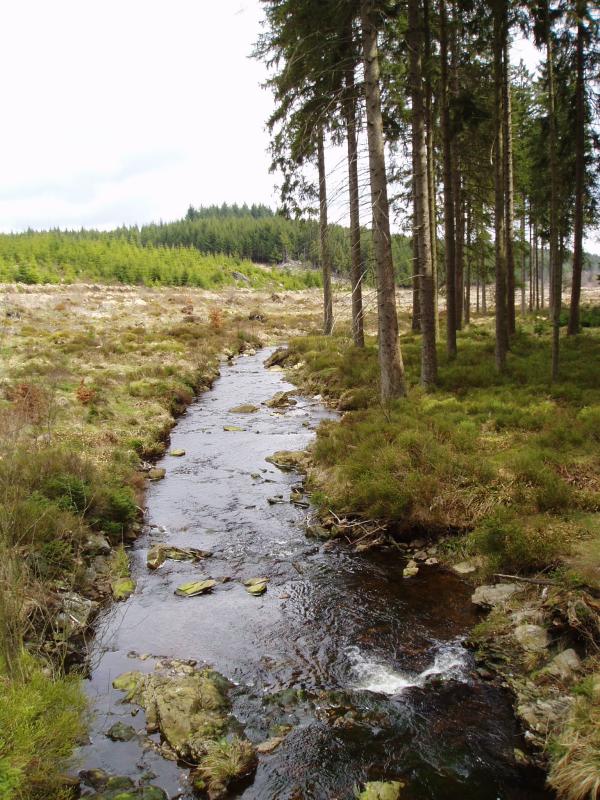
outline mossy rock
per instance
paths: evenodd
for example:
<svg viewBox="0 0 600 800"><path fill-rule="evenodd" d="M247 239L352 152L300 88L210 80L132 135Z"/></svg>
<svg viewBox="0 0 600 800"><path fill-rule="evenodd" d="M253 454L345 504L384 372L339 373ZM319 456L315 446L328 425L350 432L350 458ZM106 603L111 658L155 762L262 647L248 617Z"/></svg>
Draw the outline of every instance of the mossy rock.
<svg viewBox="0 0 600 800"><path fill-rule="evenodd" d="M306 453L302 451L293 451L284 450L277 451L270 456L266 457L266 461L276 466L283 471L296 471L300 472L305 471L306 467L307 459Z"/></svg>
<svg viewBox="0 0 600 800"><path fill-rule="evenodd" d="M175 595L186 597L192 597L209 592L218 583L214 580L208 579L201 581L194 581L183 584L175 590Z"/></svg>
<svg viewBox="0 0 600 800"><path fill-rule="evenodd" d="M405 785L402 781L397 781L383 782L378 781L365 784L364 790L357 795L357 800L400 800L401 792Z"/></svg>
<svg viewBox="0 0 600 800"><path fill-rule="evenodd" d="M149 569L154 570L158 569L166 561L165 549L160 545L154 545L148 550L146 562Z"/></svg>
<svg viewBox="0 0 600 800"><path fill-rule="evenodd" d="M111 589L113 597L116 601L123 601L129 598L133 593L135 591L136 585L135 581L130 577L123 577L117 579L111 583Z"/></svg>
<svg viewBox="0 0 600 800"><path fill-rule="evenodd" d="M134 728L121 722L117 722L109 728L106 734L107 737L114 741L126 742L131 740L136 736L136 732ZM107 789L110 782L110 779L107 786Z"/></svg>
<svg viewBox="0 0 600 800"><path fill-rule="evenodd" d="M148 478L152 481L156 481L160 480L164 478L166 474L166 469L162 468L151 468L148 473Z"/></svg>
<svg viewBox="0 0 600 800"><path fill-rule="evenodd" d="M198 769L193 778L193 782L196 788L206 788L211 800L217 800L228 795L230 787L252 773L256 768L258 762L256 750L249 741L238 736L234 736L229 739L221 739L207 744L206 753L199 763Z"/></svg>
<svg viewBox="0 0 600 800"><path fill-rule="evenodd" d="M247 414L251 414L255 413L259 411L259 407L255 405L249 404L241 404L241 405L234 407L230 409L230 413Z"/></svg>
<svg viewBox="0 0 600 800"><path fill-rule="evenodd" d="M241 432L245 430L245 429L239 426L231 425L225 425L227 426L223 426L223 430L227 432Z"/></svg>
<svg viewBox="0 0 600 800"><path fill-rule="evenodd" d="M276 393L270 400L266 401L265 405L270 408L283 408L296 405L297 401L292 398L293 391L282 391Z"/></svg>
<svg viewBox="0 0 600 800"><path fill-rule="evenodd" d="M259 596L265 593L267 588L268 578L252 578L243 582L247 592L254 596Z"/></svg>
<svg viewBox="0 0 600 800"><path fill-rule="evenodd" d="M174 449L169 452L169 455L175 457L182 457L186 455L186 451L183 449Z"/></svg>

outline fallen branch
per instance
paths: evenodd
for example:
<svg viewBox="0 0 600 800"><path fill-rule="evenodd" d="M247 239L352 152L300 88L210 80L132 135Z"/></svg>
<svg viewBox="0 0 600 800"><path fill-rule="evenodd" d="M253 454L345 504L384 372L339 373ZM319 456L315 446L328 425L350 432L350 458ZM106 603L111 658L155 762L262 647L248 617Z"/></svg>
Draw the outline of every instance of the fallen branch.
<svg viewBox="0 0 600 800"><path fill-rule="evenodd" d="M550 586L561 586L558 582L546 579L528 578L520 576L514 575L510 575L498 573L494 573L494 577L513 580L537 585Z"/></svg>

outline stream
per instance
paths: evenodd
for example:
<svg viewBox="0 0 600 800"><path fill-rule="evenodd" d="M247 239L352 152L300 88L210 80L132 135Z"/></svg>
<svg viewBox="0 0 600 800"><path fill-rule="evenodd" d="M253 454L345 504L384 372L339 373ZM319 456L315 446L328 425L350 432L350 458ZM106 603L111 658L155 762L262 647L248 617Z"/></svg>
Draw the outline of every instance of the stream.
<svg viewBox="0 0 600 800"><path fill-rule="evenodd" d="M209 665L233 682L233 712L255 744L269 738L277 724L293 726L274 753L261 755L255 775L229 795L247 800L348 800L365 780L404 780L403 800L540 800L551 796L542 788L539 776L516 765L513 749L521 745L508 694L477 677L472 658L462 641L479 617L470 600L471 589L457 577L434 567L422 567L416 578L402 579L404 560L390 551L357 553L344 544L329 545L306 537L304 523L308 509L289 504L290 489L300 479L264 461L276 450L301 450L309 444L320 421L333 416L317 399L297 397L297 405L282 411L260 405L279 391L293 389L281 373L262 366L269 349L224 365L214 387L192 404L171 433L171 448L185 450L184 457L165 456L158 466L166 468L166 478L148 486L145 530L131 550L132 572L138 586L132 598L105 611L97 622L88 690L93 709L89 743L78 752L78 768L97 768L162 787L170 797L193 797L186 783L187 769L143 746L144 712L122 702L122 693L110 688L113 678L129 670L152 671L157 657L175 657ZM148 548L159 543L211 551L213 556L200 563L169 561L153 573L145 566ZM207 577L232 579L206 595L186 599L173 594L178 584ZM128 742L114 742L105 736L108 728L120 720L141 733ZM247 593L240 581L260 575L269 576L268 592L258 598ZM229 409L241 403L257 404L261 409L255 414L232 414ZM225 431L223 426L236 426L244 430ZM279 494L284 502L268 503Z"/></svg>

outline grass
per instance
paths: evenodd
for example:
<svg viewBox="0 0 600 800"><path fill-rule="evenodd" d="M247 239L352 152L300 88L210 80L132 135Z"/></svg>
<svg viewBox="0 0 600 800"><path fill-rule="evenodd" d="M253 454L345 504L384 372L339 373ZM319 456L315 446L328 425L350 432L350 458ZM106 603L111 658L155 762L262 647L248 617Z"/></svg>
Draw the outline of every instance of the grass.
<svg viewBox="0 0 600 800"><path fill-rule="evenodd" d="M207 788L211 796L221 796L226 790L229 785L249 774L256 765L256 752L249 742L236 736L230 739L223 739L212 742L207 742L207 752L200 762L195 784L198 789Z"/></svg>
<svg viewBox="0 0 600 800"><path fill-rule="evenodd" d="M21 660L23 680L9 681L0 674L0 796L5 800L60 800L72 796L63 773L69 762L74 744L85 732L85 700L78 681L75 677L54 676L47 667L42 669L31 657L23 656Z"/></svg>
<svg viewBox="0 0 600 800"><path fill-rule="evenodd" d="M548 336L540 337L526 327L514 339L507 375L499 376L493 368L493 336L487 327L478 326L459 334L459 359L449 363L440 347L440 387L429 395L418 388L419 340L414 334L401 337L410 388L409 396L382 407L378 398L377 349L371 340L364 350L355 349L344 336L297 339L292 342L292 360L302 365L294 373L309 390L320 392L348 411L340 423L322 424L314 450L315 471L313 475L322 503L340 513L387 520L398 530L416 528L474 530L469 546L494 558L496 567L529 570L552 564L569 551L572 541L587 536L580 523L583 514L594 518L600 509L600 387L595 363L600 359L600 335L590 331L575 340L563 340L563 381L550 385Z"/></svg>

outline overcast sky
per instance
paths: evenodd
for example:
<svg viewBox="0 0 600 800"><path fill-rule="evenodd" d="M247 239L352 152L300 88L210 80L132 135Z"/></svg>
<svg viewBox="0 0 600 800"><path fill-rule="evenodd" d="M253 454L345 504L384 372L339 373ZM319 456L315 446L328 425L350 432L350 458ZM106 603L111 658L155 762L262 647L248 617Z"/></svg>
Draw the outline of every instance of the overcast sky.
<svg viewBox="0 0 600 800"><path fill-rule="evenodd" d="M5 0L0 6L0 68L3 79L0 160L0 231L53 227L106 227L180 218L190 204L261 202L276 206L275 176L269 174L268 137L264 127L272 106L269 92L260 87L266 76L264 66L248 57L261 29L260 0L72 0ZM532 67L536 56L531 46L520 46L513 51L514 62L522 55ZM329 165L340 163L340 152L329 156ZM588 247L598 253L600 246L589 241ZM334 219L343 214L345 209L334 210Z"/></svg>
<svg viewBox="0 0 600 800"><path fill-rule="evenodd" d="M260 3L256 0L60 0L5 0L0 9L0 68L3 78L0 162L0 226L5 230L54 226L108 226L182 217L189 203L254 202L274 203L273 176L268 174L267 136L263 127L271 106L269 92L259 87L265 76L262 65L248 58L259 31Z"/></svg>

